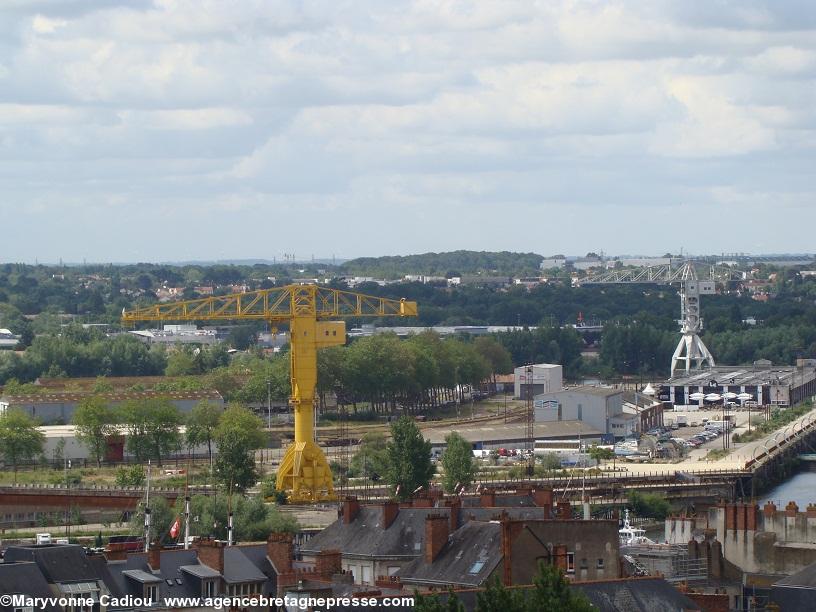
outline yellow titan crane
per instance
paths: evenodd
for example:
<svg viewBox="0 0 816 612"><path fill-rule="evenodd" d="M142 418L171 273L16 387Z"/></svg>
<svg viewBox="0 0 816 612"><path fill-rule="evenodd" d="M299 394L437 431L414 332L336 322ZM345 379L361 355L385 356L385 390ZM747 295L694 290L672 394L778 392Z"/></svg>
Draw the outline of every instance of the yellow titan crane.
<svg viewBox="0 0 816 612"><path fill-rule="evenodd" d="M159 304L123 312L122 319L126 324L144 321L266 320L274 331L279 323L288 322L290 331L291 399L295 417L294 442L287 450L277 474L277 488L286 492L292 501L305 502L335 499L331 472L326 457L314 440L314 405L317 376L317 350L324 347L343 345L346 339L345 322L330 319L349 317L417 316L417 302L383 298L311 285L289 285L283 287L200 299Z"/></svg>

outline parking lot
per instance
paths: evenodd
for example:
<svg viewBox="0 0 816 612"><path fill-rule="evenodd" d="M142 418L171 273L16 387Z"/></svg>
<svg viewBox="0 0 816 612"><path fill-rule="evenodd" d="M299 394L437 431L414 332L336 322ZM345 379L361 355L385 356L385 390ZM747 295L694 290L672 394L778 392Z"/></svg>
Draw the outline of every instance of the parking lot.
<svg viewBox="0 0 816 612"><path fill-rule="evenodd" d="M704 410L666 412L664 416L664 427L650 431L641 441L639 452L652 450L656 455L672 456L671 448L666 451L668 444L682 449L692 458L702 458L711 450L722 448L723 427L715 425L724 421L721 406L719 410L712 409ZM747 431L750 419L753 425L763 420L761 410L728 410L729 419L733 424L729 431L729 435Z"/></svg>

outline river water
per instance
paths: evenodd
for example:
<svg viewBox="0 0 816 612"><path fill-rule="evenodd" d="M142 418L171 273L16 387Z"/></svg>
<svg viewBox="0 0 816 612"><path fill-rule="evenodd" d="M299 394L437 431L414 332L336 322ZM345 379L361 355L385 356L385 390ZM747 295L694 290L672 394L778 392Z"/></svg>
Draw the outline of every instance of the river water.
<svg viewBox="0 0 816 612"><path fill-rule="evenodd" d="M778 485L760 497L759 502L760 508L767 501L772 501L780 509L784 509L788 502L794 501L802 512L809 503L816 503L816 472L802 471L796 474L784 482Z"/></svg>

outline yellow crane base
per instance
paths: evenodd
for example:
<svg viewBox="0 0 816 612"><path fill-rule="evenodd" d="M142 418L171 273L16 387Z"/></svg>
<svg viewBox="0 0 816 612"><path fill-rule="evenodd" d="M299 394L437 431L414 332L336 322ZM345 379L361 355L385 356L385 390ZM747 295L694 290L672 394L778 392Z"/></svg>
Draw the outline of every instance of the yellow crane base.
<svg viewBox="0 0 816 612"><path fill-rule="evenodd" d="M320 447L313 440L304 442L296 442L289 446L280 465L277 475L276 488L287 493L288 500L297 503L305 503L323 501L332 501L337 499L334 492L332 474L325 455Z"/></svg>

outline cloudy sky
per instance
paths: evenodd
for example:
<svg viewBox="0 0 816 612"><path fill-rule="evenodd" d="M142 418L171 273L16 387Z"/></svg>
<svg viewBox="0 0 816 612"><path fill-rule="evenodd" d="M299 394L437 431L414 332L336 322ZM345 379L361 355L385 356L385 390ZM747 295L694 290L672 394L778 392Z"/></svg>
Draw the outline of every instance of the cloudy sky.
<svg viewBox="0 0 816 612"><path fill-rule="evenodd" d="M188 259L357 256L465 249L583 254L590 250L634 254L673 252L812 252L816 207L816 10L812 0L724 1L419 1L117 0L1 0L0 15L0 261L144 261Z"/></svg>

